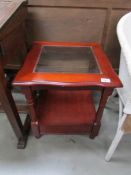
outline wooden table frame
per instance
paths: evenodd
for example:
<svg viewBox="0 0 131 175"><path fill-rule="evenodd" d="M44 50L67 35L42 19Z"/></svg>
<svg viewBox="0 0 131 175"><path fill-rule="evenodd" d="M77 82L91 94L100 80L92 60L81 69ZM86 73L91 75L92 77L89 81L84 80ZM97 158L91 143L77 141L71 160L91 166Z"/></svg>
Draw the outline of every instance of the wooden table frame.
<svg viewBox="0 0 131 175"><path fill-rule="evenodd" d="M26 110L26 106L23 106L19 104L17 105L12 96L12 86L10 85L14 74L21 67L23 58L27 53L27 47L26 26L25 22L27 15L27 9L26 4L27 4L24 0L16 1L12 0L7 2L8 1L1 0L3 1L0 1L0 13L0 112L5 112L10 123L13 129L15 134L18 139L18 143L17 147L23 149L21 148L25 148L27 141L28 134L30 127L30 120L29 116L27 116L23 126L18 112Z"/></svg>
<svg viewBox="0 0 131 175"><path fill-rule="evenodd" d="M26 97L28 106L29 106L29 113L30 113L32 129L35 136L35 137L39 138L41 136L39 128L39 123L35 106L36 105L34 99L33 94L33 90L40 89L49 89L53 88L53 89L76 90L100 90L101 92L101 97L98 109L96 113L95 120L92 125L90 131L90 138L93 138L98 135L101 123L101 120L104 108L108 98L112 93L113 89L117 87L121 87L122 85L119 79L113 69L106 56L98 43L76 43L54 42L36 42L33 47L30 53L28 54L22 69L19 72L13 82L13 85L17 86L21 86ZM52 74L54 73L43 73L33 72L35 66L41 50L42 45L43 46L61 46L65 47L66 46L70 47L74 46L79 47L87 47L91 46L94 54L97 58L98 63L100 67L102 73L100 74L69 74L63 73L65 74L58 73ZM102 83L101 78L109 79L111 81L109 82L103 82Z"/></svg>
<svg viewBox="0 0 131 175"><path fill-rule="evenodd" d="M26 145L28 136L28 133L30 129L30 119L28 115L25 120L24 125L22 123L18 112L13 98L11 92L8 88L7 85L7 80L6 82L4 71L1 65L0 63L0 66L0 96L0 100L7 116L10 123L18 140L17 148L20 149L24 149Z"/></svg>
<svg viewBox="0 0 131 175"><path fill-rule="evenodd" d="M29 113L31 117L31 124L33 133L36 138L39 138L41 135L39 129L39 124L37 116L37 111L36 113L35 104L36 106L33 96L33 91L34 89L36 90L37 88L33 88L29 86L24 86L22 89L24 93L27 100L27 103L29 107ZM96 113L96 119L92 127L90 134L90 138L94 138L98 135L101 124L101 120L104 108L106 104L108 97L112 94L113 90L113 88L102 88L101 91L101 97L98 109ZM94 88L92 89L96 90L100 90L98 87L98 89L93 87L91 88L83 88L87 90ZM43 89L42 87L41 89ZM79 90L81 90L80 88Z"/></svg>

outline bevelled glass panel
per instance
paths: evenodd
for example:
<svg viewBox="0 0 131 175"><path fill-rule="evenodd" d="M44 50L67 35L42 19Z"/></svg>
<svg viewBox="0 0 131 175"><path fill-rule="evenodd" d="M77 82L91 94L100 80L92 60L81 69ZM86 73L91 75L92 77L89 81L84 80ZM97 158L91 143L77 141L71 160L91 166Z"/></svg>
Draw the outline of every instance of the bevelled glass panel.
<svg viewBox="0 0 131 175"><path fill-rule="evenodd" d="M78 73L76 74L83 73L100 73L100 71L93 53L91 47L70 47L52 46L44 46L42 49L39 59L34 71L36 72L43 73Z"/></svg>

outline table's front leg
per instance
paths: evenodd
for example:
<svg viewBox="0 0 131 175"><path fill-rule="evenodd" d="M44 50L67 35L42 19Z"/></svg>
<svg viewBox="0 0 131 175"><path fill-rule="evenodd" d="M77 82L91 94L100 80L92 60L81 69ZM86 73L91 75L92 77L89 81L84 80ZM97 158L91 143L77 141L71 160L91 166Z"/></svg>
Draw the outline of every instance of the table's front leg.
<svg viewBox="0 0 131 175"><path fill-rule="evenodd" d="M33 94L31 87L23 87L22 89L24 93L26 98L29 111L29 113L31 120L31 125L33 133L36 138L39 138L40 136L39 126L36 110L36 104L34 99Z"/></svg>
<svg viewBox="0 0 131 175"><path fill-rule="evenodd" d="M29 131L30 127L30 121L28 115L25 120L24 124L23 126L18 112L13 98L11 93L11 89L10 91L7 86L7 82L5 77L3 68L1 62L0 64L0 101L4 110L7 115L9 121L13 129L16 136L17 136L18 140L17 148L22 149L24 149L26 145Z"/></svg>
<svg viewBox="0 0 131 175"><path fill-rule="evenodd" d="M101 99L100 100L98 109L96 113L96 117L94 123L90 134L90 138L94 138L98 135L101 124L101 120L104 109L108 98L112 93L113 92L113 88L103 88L101 95Z"/></svg>

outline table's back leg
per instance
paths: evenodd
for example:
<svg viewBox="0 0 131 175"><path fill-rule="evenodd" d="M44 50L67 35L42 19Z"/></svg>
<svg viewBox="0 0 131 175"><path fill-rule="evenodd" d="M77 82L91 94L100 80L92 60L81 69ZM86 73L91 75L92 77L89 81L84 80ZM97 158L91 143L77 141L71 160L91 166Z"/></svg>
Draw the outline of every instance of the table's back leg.
<svg viewBox="0 0 131 175"><path fill-rule="evenodd" d="M30 122L28 116L26 119L25 123L25 127L23 126L21 121L20 118L19 114L18 114L16 106L12 96L11 92L7 87L7 82L5 77L4 74L3 68L1 64L0 65L0 100L4 109L4 110L7 115L9 121L14 131L14 132L18 139L18 143L17 147L23 149L21 148L25 148L27 140L29 128L30 128Z"/></svg>
<svg viewBox="0 0 131 175"><path fill-rule="evenodd" d="M25 86L27 87L22 87L22 90L25 95L26 98L29 111L29 113L31 120L31 125L33 133L36 138L39 138L40 136L39 126L36 110L36 106L35 101L33 95L33 93L31 87L29 87Z"/></svg>
<svg viewBox="0 0 131 175"><path fill-rule="evenodd" d="M90 138L92 138L92 139L96 137L98 135L101 124L101 120L104 109L105 106L107 101L108 97L112 94L113 90L112 88L103 88L101 95L101 100L100 98L99 106L97 111L95 120L90 134Z"/></svg>

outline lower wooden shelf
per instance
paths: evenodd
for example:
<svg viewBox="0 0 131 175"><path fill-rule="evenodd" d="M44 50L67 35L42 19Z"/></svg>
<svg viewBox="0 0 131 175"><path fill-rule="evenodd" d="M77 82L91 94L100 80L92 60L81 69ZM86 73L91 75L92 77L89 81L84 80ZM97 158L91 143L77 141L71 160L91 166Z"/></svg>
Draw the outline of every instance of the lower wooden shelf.
<svg viewBox="0 0 131 175"><path fill-rule="evenodd" d="M40 133L41 135L46 134L86 134L90 133L90 131L93 125L95 118L96 112L91 93L91 91L84 90L78 91L65 91L53 90L49 90L45 93L41 95L40 94L40 99L38 104L37 113L39 120L39 125Z"/></svg>

